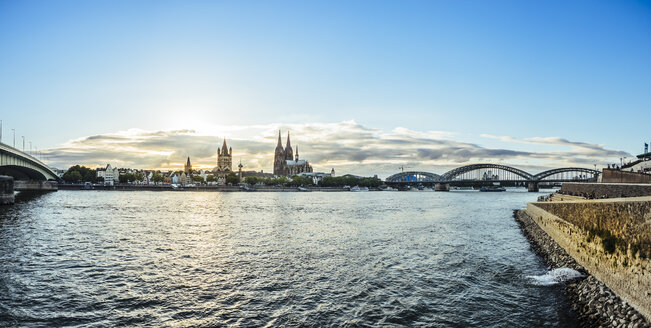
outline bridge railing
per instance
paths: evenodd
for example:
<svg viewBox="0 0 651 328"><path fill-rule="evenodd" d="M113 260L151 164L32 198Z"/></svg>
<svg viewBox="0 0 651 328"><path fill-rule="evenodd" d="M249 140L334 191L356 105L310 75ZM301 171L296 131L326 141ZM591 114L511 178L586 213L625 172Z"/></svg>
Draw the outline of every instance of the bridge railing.
<svg viewBox="0 0 651 328"><path fill-rule="evenodd" d="M32 162L36 165L42 167L40 168L52 175L52 177L57 178L56 173L46 164L37 158L25 152L1 142L0 143L0 151L13 154L17 156L21 156L27 160Z"/></svg>

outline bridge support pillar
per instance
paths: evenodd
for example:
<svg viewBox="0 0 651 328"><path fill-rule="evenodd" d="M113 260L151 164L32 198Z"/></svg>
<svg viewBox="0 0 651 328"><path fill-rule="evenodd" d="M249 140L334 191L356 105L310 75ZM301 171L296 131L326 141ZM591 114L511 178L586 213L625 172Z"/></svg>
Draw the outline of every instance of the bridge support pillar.
<svg viewBox="0 0 651 328"><path fill-rule="evenodd" d="M536 182L528 182L528 192L538 192L539 190L538 183Z"/></svg>
<svg viewBox="0 0 651 328"><path fill-rule="evenodd" d="M14 184L13 177L9 176L4 176L0 175L0 205L8 205L14 203Z"/></svg>
<svg viewBox="0 0 651 328"><path fill-rule="evenodd" d="M436 183L434 187L434 190L437 191L449 191L450 189L450 185L446 183Z"/></svg>

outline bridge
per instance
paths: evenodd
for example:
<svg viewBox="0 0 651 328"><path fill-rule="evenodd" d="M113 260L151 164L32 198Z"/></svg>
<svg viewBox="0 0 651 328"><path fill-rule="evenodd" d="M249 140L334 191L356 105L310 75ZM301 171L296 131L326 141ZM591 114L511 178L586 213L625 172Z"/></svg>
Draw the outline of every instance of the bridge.
<svg viewBox="0 0 651 328"><path fill-rule="evenodd" d="M440 191L448 191L450 186L488 186L498 183L504 186L526 186L530 192L538 191L541 183L583 182L596 181L600 173L596 170L577 167L570 167L551 169L536 174L532 174L520 169L506 165L494 164L470 164L453 169L441 175L428 172L415 171L401 172L390 176L384 181L388 186L403 187L416 185L431 186Z"/></svg>
<svg viewBox="0 0 651 328"><path fill-rule="evenodd" d="M8 204L13 203L13 191L56 191L58 186L57 182L58 178L54 171L40 160L26 153L8 145L0 143L0 177L0 204Z"/></svg>

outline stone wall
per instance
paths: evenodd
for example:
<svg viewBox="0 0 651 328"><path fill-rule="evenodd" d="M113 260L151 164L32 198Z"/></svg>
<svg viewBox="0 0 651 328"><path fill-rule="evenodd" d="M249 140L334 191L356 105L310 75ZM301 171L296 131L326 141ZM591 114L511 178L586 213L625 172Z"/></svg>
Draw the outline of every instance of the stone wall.
<svg viewBox="0 0 651 328"><path fill-rule="evenodd" d="M563 289L579 319L580 323L579 327L633 327L638 328L651 327L641 314L624 301L602 282L590 274L567 281L563 285ZM514 216L535 252L540 255L551 268L571 268L585 274L586 270L548 235L525 211L515 210Z"/></svg>
<svg viewBox="0 0 651 328"><path fill-rule="evenodd" d="M528 203L526 212L546 233L591 274L604 283L635 308L649 320L651 316L651 262L646 254L651 241L649 231L651 224L651 196L643 199L630 199L608 200Z"/></svg>
<svg viewBox="0 0 651 328"><path fill-rule="evenodd" d="M651 184L630 184L608 183L583 183L565 182L561 187L560 192L565 194L584 195L582 194L593 195L597 198L602 198L605 194L608 198L627 197L651 196Z"/></svg>
<svg viewBox="0 0 651 328"><path fill-rule="evenodd" d="M640 256L644 258L651 258L651 224L644 223L651 218L651 197L643 197L639 200L629 199L624 200L620 199L570 202L545 202L537 203L536 206L581 228L593 237L598 236L612 243L608 245L623 253L630 251L635 256Z"/></svg>
<svg viewBox="0 0 651 328"><path fill-rule="evenodd" d="M19 191L58 191L58 183L55 181L26 180L25 180L14 180L14 190Z"/></svg>
<svg viewBox="0 0 651 328"><path fill-rule="evenodd" d="M601 182L608 183L651 183L651 174L640 173L617 170L607 169L603 169L602 173Z"/></svg>

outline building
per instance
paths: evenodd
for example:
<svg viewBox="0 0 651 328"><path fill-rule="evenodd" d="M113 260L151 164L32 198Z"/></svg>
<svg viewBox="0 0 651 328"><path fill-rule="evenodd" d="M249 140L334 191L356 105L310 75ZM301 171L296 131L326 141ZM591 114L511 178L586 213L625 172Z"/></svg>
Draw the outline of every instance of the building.
<svg viewBox="0 0 651 328"><path fill-rule="evenodd" d="M56 173L56 175L60 178L64 177L63 176L66 172L66 170L59 169L52 167L50 167L52 171Z"/></svg>
<svg viewBox="0 0 651 328"><path fill-rule="evenodd" d="M217 162L217 166L213 170L214 176L221 178L225 178L228 174L233 172L232 167L232 147L227 149L227 144L225 139L224 139L222 147L218 149L217 155L218 157Z"/></svg>
<svg viewBox="0 0 651 328"><path fill-rule="evenodd" d="M184 166L184 172L186 175L190 175L192 172L192 167L190 159L190 157L187 158L187 162Z"/></svg>
<svg viewBox="0 0 651 328"><path fill-rule="evenodd" d="M334 177L334 169L330 172L332 173L316 172L307 172L299 173L298 176L303 177L308 177L312 179L315 185L319 185L323 178L328 177Z"/></svg>
<svg viewBox="0 0 651 328"><path fill-rule="evenodd" d="M298 148L297 146L295 157L291 145L289 131L286 145L283 149L281 137L281 133L279 130L278 141L274 156L274 164L273 173L277 176L292 176L307 172L313 172L312 166L308 162L307 160L299 160Z"/></svg>
<svg viewBox="0 0 651 328"><path fill-rule="evenodd" d="M118 182L119 182L119 176L120 174L118 168L112 168L110 164L106 164L108 165L104 168L98 168L96 171L96 176L99 178L103 178L105 186L106 185L113 185Z"/></svg>

